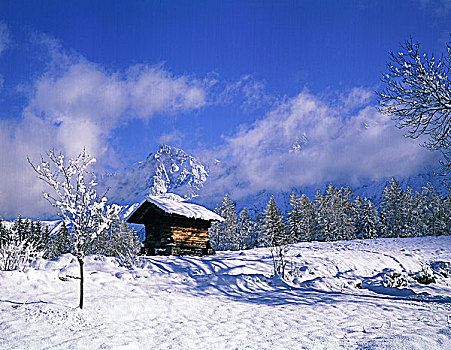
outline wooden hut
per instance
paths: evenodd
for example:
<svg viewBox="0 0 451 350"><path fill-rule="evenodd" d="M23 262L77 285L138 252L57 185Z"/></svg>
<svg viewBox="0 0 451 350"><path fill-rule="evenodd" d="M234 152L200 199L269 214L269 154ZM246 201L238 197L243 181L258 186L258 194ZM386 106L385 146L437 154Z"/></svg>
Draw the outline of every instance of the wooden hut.
<svg viewBox="0 0 451 350"><path fill-rule="evenodd" d="M148 255L206 255L215 253L210 244L208 234L208 230L213 221L223 221L224 219L210 210L198 205L186 202L174 200L166 197L152 196L148 196L128 217L127 222L132 223L145 225L144 253Z"/></svg>

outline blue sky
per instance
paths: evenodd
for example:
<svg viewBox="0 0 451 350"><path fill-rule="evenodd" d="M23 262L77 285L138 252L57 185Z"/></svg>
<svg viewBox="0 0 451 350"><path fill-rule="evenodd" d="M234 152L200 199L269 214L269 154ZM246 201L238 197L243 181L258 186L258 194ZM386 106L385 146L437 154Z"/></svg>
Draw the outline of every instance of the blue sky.
<svg viewBox="0 0 451 350"><path fill-rule="evenodd" d="M417 141L405 140L390 120L375 111L374 90L378 89L389 51L398 49L401 42L411 37L420 42L425 51L441 54L450 38L451 1L260 1L1 1L0 7L0 215L38 215L45 205L39 198L41 189L26 163L26 154L34 159L53 146L72 156L85 145L98 159L98 171L126 166L143 159L161 143L168 143L205 158L219 158L237 166L238 170L221 185L227 192L237 182L250 184L245 193L262 189L276 190L326 181L348 180L353 184L363 179L413 175L436 162L435 155L418 147ZM290 151L293 145L304 139L309 140L299 155ZM235 196L246 195L237 191Z"/></svg>

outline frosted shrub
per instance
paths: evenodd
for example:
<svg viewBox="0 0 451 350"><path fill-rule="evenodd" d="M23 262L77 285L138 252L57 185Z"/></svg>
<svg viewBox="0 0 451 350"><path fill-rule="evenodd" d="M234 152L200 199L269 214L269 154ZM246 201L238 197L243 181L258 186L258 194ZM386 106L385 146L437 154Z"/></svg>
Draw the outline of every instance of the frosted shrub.
<svg viewBox="0 0 451 350"><path fill-rule="evenodd" d="M41 254L37 253L33 246L26 241L12 241L0 247L0 270L6 271L10 271L17 270L22 271L34 261Z"/></svg>
<svg viewBox="0 0 451 350"><path fill-rule="evenodd" d="M418 283L423 284L428 284L435 283L436 281L433 270L431 268L428 264L424 264L423 263L422 268L419 272L412 274L412 278L416 280Z"/></svg>
<svg viewBox="0 0 451 350"><path fill-rule="evenodd" d="M118 257L121 265L129 268L135 265L136 262L141 249L141 243L137 234L124 222L120 221L118 214L113 214L110 226L101 232L91 241L89 246L86 247L86 254L98 254L106 256L111 256Z"/></svg>
<svg viewBox="0 0 451 350"><path fill-rule="evenodd" d="M398 288L407 287L409 283L409 277L407 273L391 272L393 273L388 273L384 274L384 281L383 283L385 287Z"/></svg>
<svg viewBox="0 0 451 350"><path fill-rule="evenodd" d="M134 266L136 266L139 260L139 258L136 253L131 252L129 253L123 254L119 254L118 261L120 266L126 267L127 268L131 268Z"/></svg>

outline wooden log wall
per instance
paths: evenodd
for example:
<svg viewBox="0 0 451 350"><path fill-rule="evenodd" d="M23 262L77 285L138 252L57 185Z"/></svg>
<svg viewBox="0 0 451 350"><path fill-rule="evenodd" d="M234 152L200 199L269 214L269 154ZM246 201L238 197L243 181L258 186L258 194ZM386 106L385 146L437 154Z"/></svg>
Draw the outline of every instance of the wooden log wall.
<svg viewBox="0 0 451 350"><path fill-rule="evenodd" d="M198 247L199 248L207 248L208 238L209 240L208 233L208 229L191 227L184 227L172 226L171 228L173 241L177 245Z"/></svg>

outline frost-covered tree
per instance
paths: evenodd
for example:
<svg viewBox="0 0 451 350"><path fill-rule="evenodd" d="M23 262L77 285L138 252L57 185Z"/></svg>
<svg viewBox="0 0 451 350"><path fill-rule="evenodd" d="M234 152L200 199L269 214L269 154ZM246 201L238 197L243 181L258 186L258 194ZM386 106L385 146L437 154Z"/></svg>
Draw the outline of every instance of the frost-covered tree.
<svg viewBox="0 0 451 350"><path fill-rule="evenodd" d="M381 204L381 214L382 234L386 237L413 237L423 235L424 227L422 211L421 196L417 193L413 193L409 187L404 191L400 186L398 181L393 177L384 189Z"/></svg>
<svg viewBox="0 0 451 350"><path fill-rule="evenodd" d="M5 226L4 226L2 218L0 216L0 247L1 247L8 242L9 238L9 233Z"/></svg>
<svg viewBox="0 0 451 350"><path fill-rule="evenodd" d="M313 239L314 221L314 210L312 204L306 195L304 194L299 198L294 192L290 197L289 201L291 208L288 212L288 224L289 234L292 239L297 242L304 241L310 241Z"/></svg>
<svg viewBox="0 0 451 350"><path fill-rule="evenodd" d="M16 236L17 234L17 239L22 240L26 239L25 238L25 234L26 226L23 219L22 218L20 214L18 218L18 219L14 221L11 231L15 232Z"/></svg>
<svg viewBox="0 0 451 350"><path fill-rule="evenodd" d="M111 219L111 224L94 238L91 245L87 251L90 254L99 254L107 256L114 256L118 257L122 263L128 267L132 266L141 249L141 243L138 236L136 234L125 222L121 221L117 213L113 213Z"/></svg>
<svg viewBox="0 0 451 350"><path fill-rule="evenodd" d="M265 209L263 219L263 225L261 233L261 237L263 245L270 248L270 250L273 262L274 274L284 278L285 274L286 261L285 257L288 250L287 244L293 243L293 241L287 232L287 231L283 216L273 196L272 196Z"/></svg>
<svg viewBox="0 0 451 350"><path fill-rule="evenodd" d="M246 207L240 211L238 218L238 249L246 249L254 247L256 244L257 239L256 234L256 225L252 219Z"/></svg>
<svg viewBox="0 0 451 350"><path fill-rule="evenodd" d="M33 241L31 228L34 228L29 219L24 220L19 216L10 229L8 229L0 224L0 270L16 270L23 271L28 266L30 262L39 257L43 254L37 249L36 242Z"/></svg>
<svg viewBox="0 0 451 350"><path fill-rule="evenodd" d="M314 210L313 206L311 202L304 193L300 198L300 204L299 202L300 210L300 234L298 238L301 241L312 241L314 234Z"/></svg>
<svg viewBox="0 0 451 350"><path fill-rule="evenodd" d="M425 233L426 224L422 206L421 195L417 192L413 193L412 189L409 186L403 194L403 199L402 203L401 203L404 221L403 237L416 237L424 235Z"/></svg>
<svg viewBox="0 0 451 350"><path fill-rule="evenodd" d="M255 208L253 209L254 213L254 221L255 227L253 232L254 242L253 247L263 247L265 246L264 237L264 225L265 213L264 215L265 209L263 208Z"/></svg>
<svg viewBox="0 0 451 350"><path fill-rule="evenodd" d="M423 230L422 235L445 235L449 234L448 229L448 225L451 215L451 208L447 207L446 198L442 199L437 193L432 185L429 183L419 195L419 204L421 212L421 219L423 226Z"/></svg>
<svg viewBox="0 0 451 350"><path fill-rule="evenodd" d="M441 221L441 225L443 228L443 234L450 235L451 235L451 192L444 198L443 203L443 211L444 215L440 217Z"/></svg>
<svg viewBox="0 0 451 350"><path fill-rule="evenodd" d="M445 173L451 172L451 115L451 47L449 42L447 46L447 52L438 59L432 55L420 52L420 45L411 39L402 44L400 52L391 52L387 67L388 72L383 75L384 89L377 94L381 106L380 110L394 118L399 128L405 128L409 131L406 135L414 139L426 134L427 140L422 145L431 150L441 150L446 161L443 162Z"/></svg>
<svg viewBox="0 0 451 350"><path fill-rule="evenodd" d="M404 227L403 206L404 194L397 180L393 177L384 189L382 196L381 209L383 229L383 235L386 237L401 237L404 233Z"/></svg>
<svg viewBox="0 0 451 350"><path fill-rule="evenodd" d="M314 201L316 223L315 228L316 232L315 235L317 239L327 241L353 239L354 238L354 214L353 205L351 200L353 195L349 187L338 188L330 183L324 195L318 191Z"/></svg>
<svg viewBox="0 0 451 350"><path fill-rule="evenodd" d="M50 238L48 246L48 251L47 256L50 258L54 258L62 254L70 253L72 247L70 234L65 222L63 221L60 227L56 233Z"/></svg>
<svg viewBox="0 0 451 350"><path fill-rule="evenodd" d="M296 193L292 193L289 200L289 203L291 207L287 214L288 228L288 232L293 241L300 241L299 237L301 234L301 218L300 199Z"/></svg>
<svg viewBox="0 0 451 350"><path fill-rule="evenodd" d="M225 250L229 249L234 250L239 249L240 242L240 238L238 234L237 215L235 205L228 194L226 194L221 205L215 209L215 212L223 218L224 218L224 222L215 222L212 226L209 231L210 240L214 249L219 250Z"/></svg>
<svg viewBox="0 0 451 350"><path fill-rule="evenodd" d="M286 226L284 222L284 218L273 196L272 195L268 203L264 212L262 238L265 246L272 247L281 245L292 242L287 234Z"/></svg>
<svg viewBox="0 0 451 350"><path fill-rule="evenodd" d="M122 265L129 268L135 265L137 257L141 250L142 246L141 242L138 236L134 230L130 228L126 222L121 221L119 225L119 229L116 235L116 249L115 247L116 255L114 256L118 256Z"/></svg>
<svg viewBox="0 0 451 350"><path fill-rule="evenodd" d="M377 238L379 231L379 217L377 209L372 202L368 199L357 196L354 202L355 214L355 234L357 238L364 239L370 239Z"/></svg>
<svg viewBox="0 0 451 350"><path fill-rule="evenodd" d="M107 212L106 203L106 197L99 198L94 188L96 184L94 173L88 169L95 162L95 158L91 157L84 149L76 158L66 160L65 156L52 151L48 152L46 158L42 157L40 164L35 165L28 159L38 178L43 181L50 187L50 191L44 193L44 198L56 209L58 214L65 223L70 233L71 249L76 255L80 270L80 298L79 307L83 309L84 259L86 250L97 235L109 226L111 213Z"/></svg>

